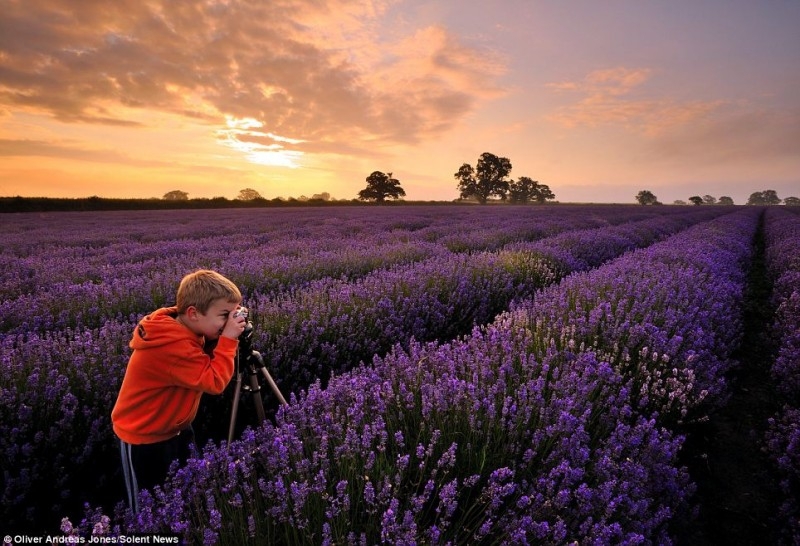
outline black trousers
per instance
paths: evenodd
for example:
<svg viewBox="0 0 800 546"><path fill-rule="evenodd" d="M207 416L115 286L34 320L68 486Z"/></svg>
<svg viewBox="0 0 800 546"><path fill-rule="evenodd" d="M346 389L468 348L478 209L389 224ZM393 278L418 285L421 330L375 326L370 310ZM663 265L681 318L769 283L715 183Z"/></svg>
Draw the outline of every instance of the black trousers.
<svg viewBox="0 0 800 546"><path fill-rule="evenodd" d="M193 428L189 427L174 437L167 440L150 444L131 444L120 440L120 451L123 473L129 506L135 514L139 512L138 496L141 489L150 489L163 483L173 462L177 460L182 465L196 450Z"/></svg>

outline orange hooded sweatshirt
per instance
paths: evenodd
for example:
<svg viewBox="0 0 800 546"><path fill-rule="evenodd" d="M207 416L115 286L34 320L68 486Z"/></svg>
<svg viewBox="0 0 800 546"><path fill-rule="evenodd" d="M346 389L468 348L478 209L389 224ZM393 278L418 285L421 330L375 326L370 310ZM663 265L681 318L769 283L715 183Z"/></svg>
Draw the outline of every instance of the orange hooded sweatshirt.
<svg viewBox="0 0 800 546"><path fill-rule="evenodd" d="M143 318L136 327L129 347L133 349L116 403L111 414L114 432L122 440L130 444L148 444L170 439L189 427L196 416L202 393L221 394L234 373L234 360L239 341L221 335L211 357L204 350L204 336L198 336L176 320L178 308L170 307L157 310Z"/></svg>

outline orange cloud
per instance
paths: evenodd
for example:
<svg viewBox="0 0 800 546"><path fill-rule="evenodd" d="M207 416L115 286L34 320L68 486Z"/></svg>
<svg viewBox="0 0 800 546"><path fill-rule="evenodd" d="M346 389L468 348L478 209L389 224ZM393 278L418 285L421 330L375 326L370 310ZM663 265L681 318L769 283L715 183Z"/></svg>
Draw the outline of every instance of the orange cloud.
<svg viewBox="0 0 800 546"><path fill-rule="evenodd" d="M596 92L613 95L621 95L626 94L636 87L642 84L650 77L651 69L630 69L622 67L615 67L617 68L597 70L588 74L585 80L588 86Z"/></svg>
<svg viewBox="0 0 800 546"><path fill-rule="evenodd" d="M578 94L578 100L557 110L547 119L563 127L571 129L582 127L620 127L642 137L631 143L629 154L649 163L655 160L671 164L724 165L762 161L765 157L780 160L797 157L800 149L800 113L795 110L776 111L747 101L703 100L680 101L666 97L647 98L637 95L638 88L647 82L653 72L648 69L631 69L619 67L591 72L583 80L551 83L547 86L555 92L562 94Z"/></svg>
<svg viewBox="0 0 800 546"><path fill-rule="evenodd" d="M763 109L748 103L728 106L712 119L661 135L651 141L645 149L646 161L655 159L671 162L684 162L688 159L696 163L724 165L741 165L766 160L773 166L788 159L794 161L800 154L800 110L784 110L779 112Z"/></svg>
<svg viewBox="0 0 800 546"><path fill-rule="evenodd" d="M421 29L416 36L380 36L377 28L391 1L367 0L355 2L348 0L258 2L235 0L193 2L118 0L114 2L57 0L7 0L0 25L0 109L48 115L66 123L139 125L135 111L160 111L227 129L226 118L258 120L264 132L290 139L280 144L297 155L319 143L342 142L368 149L378 137L396 142L415 142L439 135L477 106L477 102L498 92L493 81L501 72L501 63L486 52L465 46L442 28Z"/></svg>
<svg viewBox="0 0 800 546"><path fill-rule="evenodd" d="M0 157L43 157L65 159L80 161L87 161L95 163L106 163L121 164L140 167L156 167L169 166L170 164L164 161L134 158L116 150L108 149L89 148L74 142L54 142L26 139L0 139Z"/></svg>
<svg viewBox="0 0 800 546"><path fill-rule="evenodd" d="M372 95L370 116L378 122L376 129L390 140L401 142L415 142L441 134L475 108L479 101L499 96L502 92L495 82L505 69L504 61L492 52L474 49L463 45L442 27L430 26L419 30L412 35L386 45L383 58L373 60L374 67L363 78Z"/></svg>
<svg viewBox="0 0 800 546"><path fill-rule="evenodd" d="M581 99L574 103L561 108L547 118L551 121L566 128L587 127L596 127L604 125L614 125L649 136L659 135L670 129L686 125L703 119L724 103L721 101L697 101L681 102L666 98L651 99L631 97L635 90L649 79L652 72L650 69L632 69L621 67L592 71L580 82L560 82L548 84L549 88L560 93L569 92L584 95Z"/></svg>

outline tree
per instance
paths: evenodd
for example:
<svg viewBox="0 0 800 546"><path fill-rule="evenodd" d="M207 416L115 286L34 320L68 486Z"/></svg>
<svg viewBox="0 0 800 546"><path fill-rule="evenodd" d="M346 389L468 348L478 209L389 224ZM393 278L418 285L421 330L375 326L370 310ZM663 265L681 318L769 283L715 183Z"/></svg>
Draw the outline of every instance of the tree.
<svg viewBox="0 0 800 546"><path fill-rule="evenodd" d="M734 205L734 202L732 198L728 196L721 196L718 201L719 206L720 205Z"/></svg>
<svg viewBox="0 0 800 546"><path fill-rule="evenodd" d="M776 190L765 190L761 193L763 193L764 200L767 205L779 205L782 200L778 196Z"/></svg>
<svg viewBox="0 0 800 546"><path fill-rule="evenodd" d="M512 181L509 185L509 198L512 203L526 203L531 200L531 195L535 186L539 183L527 177L521 177L516 181Z"/></svg>
<svg viewBox="0 0 800 546"><path fill-rule="evenodd" d="M647 190L641 190L636 197L637 202L642 205L653 205L660 204L657 199L657 198L651 191Z"/></svg>
<svg viewBox="0 0 800 546"><path fill-rule="evenodd" d="M246 201L262 200L264 199L259 192L251 188L246 188L241 190L235 200Z"/></svg>
<svg viewBox="0 0 800 546"><path fill-rule="evenodd" d="M781 203L781 199L777 195L776 190L763 190L765 191L751 193L746 205L777 205Z"/></svg>
<svg viewBox="0 0 800 546"><path fill-rule="evenodd" d="M532 201L543 204L546 200L555 198L555 196L547 185L541 184L528 177L523 176L516 181L509 182L509 198L512 203L525 203Z"/></svg>
<svg viewBox="0 0 800 546"><path fill-rule="evenodd" d="M366 178L367 183L367 187L359 192L358 198L365 201L370 200L374 200L379 203L383 202L388 198L398 199L398 198L406 195L405 191L401 188L399 180L392 178L392 173L384 173L379 171L375 171Z"/></svg>
<svg viewBox="0 0 800 546"><path fill-rule="evenodd" d="M188 200L188 193L180 190L173 190L163 195L163 200L174 201L184 201Z"/></svg>
<svg viewBox="0 0 800 546"><path fill-rule="evenodd" d="M794 196L790 196L783 199L784 205L789 206L800 206L800 198Z"/></svg>
<svg viewBox="0 0 800 546"><path fill-rule="evenodd" d="M703 199L699 196L693 196L689 198L689 202L690 202L695 205L699 205L703 204Z"/></svg>
<svg viewBox="0 0 800 546"><path fill-rule="evenodd" d="M750 195L746 204L749 205L763 205L764 203L763 192L755 192Z"/></svg>
<svg viewBox="0 0 800 546"><path fill-rule="evenodd" d="M479 203L485 204L490 197L496 196L504 200L509 190L509 182L507 178L513 168L509 159L485 152L480 157L474 169L471 165L464 163L454 175L458 182L458 188L462 199L473 197L477 199Z"/></svg>
<svg viewBox="0 0 800 546"><path fill-rule="evenodd" d="M710 195L704 195L702 198L703 204L712 205L716 204L717 201L716 198Z"/></svg>
<svg viewBox="0 0 800 546"><path fill-rule="evenodd" d="M686 205L688 204L684 201L679 199L678 200L674 200L673 203L675 205Z"/></svg>
<svg viewBox="0 0 800 546"><path fill-rule="evenodd" d="M543 184L539 184L534 187L534 191L532 195L532 199L538 203L543 203L547 200L551 200L555 199L555 195L550 189L548 185Z"/></svg>

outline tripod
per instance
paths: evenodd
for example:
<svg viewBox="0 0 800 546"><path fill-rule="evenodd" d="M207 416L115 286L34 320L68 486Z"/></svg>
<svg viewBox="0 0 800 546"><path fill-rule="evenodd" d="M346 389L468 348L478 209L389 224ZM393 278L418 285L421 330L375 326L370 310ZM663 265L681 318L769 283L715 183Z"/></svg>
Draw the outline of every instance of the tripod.
<svg viewBox="0 0 800 546"><path fill-rule="evenodd" d="M260 423L266 420L266 416L260 392L262 387L259 378L259 373L266 380L279 402L283 405L288 405L273 379L266 368L262 356L258 351L250 349L249 339L252 334L252 326L249 322L240 340L240 345L236 355L237 375L228 433L228 446L232 442L234 433L241 393L248 392L252 395L255 407L256 415ZM243 380L245 372L248 376L248 383L244 385Z"/></svg>

